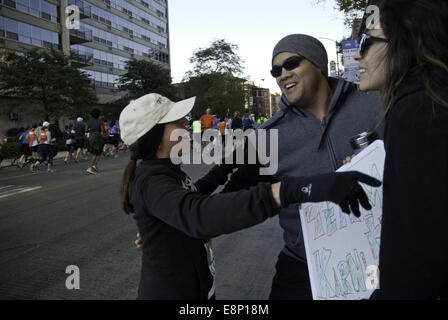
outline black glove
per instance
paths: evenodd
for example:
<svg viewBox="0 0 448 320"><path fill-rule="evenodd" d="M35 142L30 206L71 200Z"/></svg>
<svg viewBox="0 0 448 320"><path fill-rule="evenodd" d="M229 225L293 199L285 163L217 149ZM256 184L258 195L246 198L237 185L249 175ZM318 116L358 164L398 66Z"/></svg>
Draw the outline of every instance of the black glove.
<svg viewBox="0 0 448 320"><path fill-rule="evenodd" d="M249 141L246 136L245 138L244 136L245 142L244 140L243 157L243 163L237 163L237 150L240 148L236 149L234 145L232 148L232 153L227 154L223 151L223 158L222 158L220 166L225 170L227 174L232 173L234 169L238 169L244 165L248 165L249 157L249 149L248 145ZM256 157L256 164L253 165L259 164L258 163L258 154Z"/></svg>
<svg viewBox="0 0 448 320"><path fill-rule="evenodd" d="M241 190L248 189L253 186L259 183L266 182L273 184L279 182L274 176L264 175L260 175L260 171L261 167L259 164L243 165L231 175L229 180L222 191L224 193L229 192L233 192Z"/></svg>
<svg viewBox="0 0 448 320"><path fill-rule="evenodd" d="M356 217L360 217L359 202L367 210L372 209L367 196L358 182L361 182L371 186L380 187L382 182L372 177L356 171L338 172L305 177L285 177L281 179L280 198L282 207L287 207L293 203L314 202L330 201L339 205L345 213L353 212Z"/></svg>

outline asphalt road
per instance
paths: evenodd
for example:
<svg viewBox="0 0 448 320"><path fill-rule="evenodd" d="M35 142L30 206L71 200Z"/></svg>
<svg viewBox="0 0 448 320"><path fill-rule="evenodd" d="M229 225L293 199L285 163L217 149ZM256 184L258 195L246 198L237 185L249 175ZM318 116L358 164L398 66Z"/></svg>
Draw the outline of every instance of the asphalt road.
<svg viewBox="0 0 448 320"><path fill-rule="evenodd" d="M121 154L118 159L103 158L99 165L102 174L94 176L85 173L88 162L66 165L59 159L55 164L55 173L40 172L32 175L27 169L5 168L0 169L0 299L135 299L141 264L141 252L133 245L137 229L133 219L123 213L119 205L118 192L122 172L129 154ZM216 292L218 300L263 300L268 298L276 260L282 245L282 236L277 217L257 226L214 239L214 248L216 259ZM66 289L67 268L71 264L80 268L80 290L70 290ZM208 167L204 165L183 167L194 180L206 173Z"/></svg>

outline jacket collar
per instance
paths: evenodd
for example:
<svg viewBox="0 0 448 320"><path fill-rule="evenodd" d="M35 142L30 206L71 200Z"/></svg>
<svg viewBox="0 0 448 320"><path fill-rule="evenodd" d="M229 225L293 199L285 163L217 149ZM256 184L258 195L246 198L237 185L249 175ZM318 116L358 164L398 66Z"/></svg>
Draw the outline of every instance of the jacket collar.
<svg viewBox="0 0 448 320"><path fill-rule="evenodd" d="M424 86L422 80L416 75L404 79L397 89L395 95L395 102L396 102L403 98L416 92L424 90Z"/></svg>
<svg viewBox="0 0 448 320"><path fill-rule="evenodd" d="M153 158L151 159L147 159L142 161L141 164L144 165L162 165L170 168L177 171L181 171L180 165L176 165L171 162L171 159L167 158L161 159L157 158Z"/></svg>
<svg viewBox="0 0 448 320"><path fill-rule="evenodd" d="M326 119L329 115L331 116L337 109L339 105L339 102L342 96L354 85L351 83L339 78L340 79L329 77L328 81L333 94L332 100L331 100L328 113L325 117ZM308 111L301 108L294 108L289 102L283 93L280 101L279 106L281 110L286 111L287 109L291 109L295 113L300 116L306 118L311 118L315 116Z"/></svg>

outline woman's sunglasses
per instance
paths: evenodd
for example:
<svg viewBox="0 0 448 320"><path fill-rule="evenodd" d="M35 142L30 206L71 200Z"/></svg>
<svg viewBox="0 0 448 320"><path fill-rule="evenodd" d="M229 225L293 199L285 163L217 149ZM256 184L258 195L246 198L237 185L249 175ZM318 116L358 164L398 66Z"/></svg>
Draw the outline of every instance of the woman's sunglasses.
<svg viewBox="0 0 448 320"><path fill-rule="evenodd" d="M389 42L389 40L382 38L372 36L367 34L363 34L360 41L359 48L359 52L361 57L365 55L370 47L375 41L384 42Z"/></svg>
<svg viewBox="0 0 448 320"><path fill-rule="evenodd" d="M279 77L282 73L283 68L288 71L292 70L296 68L300 65L301 61L305 59L304 57L297 56L293 56L289 58L282 64L284 65L278 66L274 65L271 71L271 75L275 78Z"/></svg>

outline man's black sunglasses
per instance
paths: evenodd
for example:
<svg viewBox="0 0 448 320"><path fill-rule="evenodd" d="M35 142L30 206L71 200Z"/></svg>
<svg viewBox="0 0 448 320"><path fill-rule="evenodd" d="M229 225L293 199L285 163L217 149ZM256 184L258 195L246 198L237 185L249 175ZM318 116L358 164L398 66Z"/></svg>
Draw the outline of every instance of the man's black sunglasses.
<svg viewBox="0 0 448 320"><path fill-rule="evenodd" d="M370 46L376 41L385 42L389 42L389 40L382 38L372 36L367 34L363 34L360 41L359 46L359 52L362 58L367 52Z"/></svg>
<svg viewBox="0 0 448 320"><path fill-rule="evenodd" d="M271 75L275 78L279 77L282 73L283 68L288 71L292 70L296 68L300 65L301 61L305 59L304 57L297 56L293 56L289 58L282 64L284 65L278 66L274 65L271 71Z"/></svg>

